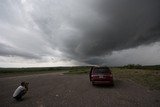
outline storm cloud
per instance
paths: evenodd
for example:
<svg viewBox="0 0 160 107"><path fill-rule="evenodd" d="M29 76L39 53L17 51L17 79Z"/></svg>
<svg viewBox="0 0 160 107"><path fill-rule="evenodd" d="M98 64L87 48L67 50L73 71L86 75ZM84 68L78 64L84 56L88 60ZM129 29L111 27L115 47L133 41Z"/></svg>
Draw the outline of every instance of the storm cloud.
<svg viewBox="0 0 160 107"><path fill-rule="evenodd" d="M159 1L143 0L138 1L138 0L131 1L125 0L117 0L119 1L112 0L104 1L106 0L97 3L95 7L95 11L98 15L99 19L92 22L87 22L87 20L85 20L79 24L78 25L83 32L83 36L80 44L78 44L78 51L82 57L94 57L103 56L107 54L114 52L112 51L117 51L125 49L134 48L141 45L148 45L152 43L156 42L160 40L160 12L159 14L160 7L160 3ZM94 17L93 16L90 20L94 19Z"/></svg>
<svg viewBox="0 0 160 107"><path fill-rule="evenodd" d="M54 61L71 61L77 64L83 65L86 64L99 64L119 65L123 62L118 60L121 59L119 55L123 56L124 52L129 53L133 53L132 49L136 54L140 52L142 57L145 51L141 52L142 48L153 46L159 47L160 35L160 0L131 0L133 1L125 0L67 0L20 0L16 1L4 0L5 1L0 3L0 33L0 56L18 56L24 58L37 60L38 59L43 61L48 59L52 60L52 58L57 59ZM139 61L124 61L123 65L124 64L131 63L138 63L145 64L144 58ZM156 52L158 57L159 51ZM140 51L133 50L135 49ZM119 59L116 57L119 56ZM117 62L115 61L117 58Z"/></svg>

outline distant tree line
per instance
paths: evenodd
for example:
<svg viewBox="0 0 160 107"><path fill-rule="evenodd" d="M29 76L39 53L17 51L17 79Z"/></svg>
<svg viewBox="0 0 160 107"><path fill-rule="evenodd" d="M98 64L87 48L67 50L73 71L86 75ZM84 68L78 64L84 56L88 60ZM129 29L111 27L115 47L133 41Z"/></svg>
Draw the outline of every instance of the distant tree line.
<svg viewBox="0 0 160 107"><path fill-rule="evenodd" d="M143 66L139 64L129 64L124 66L118 67L120 68L133 69L149 69L156 70L160 70L160 65L151 65Z"/></svg>
<svg viewBox="0 0 160 107"><path fill-rule="evenodd" d="M139 64L129 64L124 66L123 67L123 68L132 69L141 69L143 66Z"/></svg>

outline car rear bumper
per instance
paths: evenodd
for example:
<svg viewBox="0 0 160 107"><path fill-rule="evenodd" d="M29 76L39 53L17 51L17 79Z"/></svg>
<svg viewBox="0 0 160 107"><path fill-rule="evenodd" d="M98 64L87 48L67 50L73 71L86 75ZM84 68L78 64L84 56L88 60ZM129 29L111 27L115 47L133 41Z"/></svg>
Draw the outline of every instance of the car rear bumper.
<svg viewBox="0 0 160 107"><path fill-rule="evenodd" d="M92 84L98 84L96 85L100 84L111 85L113 85L113 81L92 81Z"/></svg>

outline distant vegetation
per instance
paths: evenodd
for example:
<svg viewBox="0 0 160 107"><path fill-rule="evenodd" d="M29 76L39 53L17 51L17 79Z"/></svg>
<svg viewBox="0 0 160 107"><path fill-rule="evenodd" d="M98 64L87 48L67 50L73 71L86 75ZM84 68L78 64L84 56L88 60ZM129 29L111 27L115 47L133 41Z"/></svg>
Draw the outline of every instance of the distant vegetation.
<svg viewBox="0 0 160 107"><path fill-rule="evenodd" d="M89 73L91 67L89 66L85 66L87 67L73 67L67 70L69 71L65 72L65 74L82 74Z"/></svg>
<svg viewBox="0 0 160 107"><path fill-rule="evenodd" d="M155 65L143 66L139 64L129 64L124 66L118 67L120 68L133 69L142 69L155 70L160 70L160 65Z"/></svg>
<svg viewBox="0 0 160 107"><path fill-rule="evenodd" d="M26 68L0 68L0 74L25 74L40 73L55 72L59 72L63 71L73 73L73 74L76 73L87 73L87 71L91 68L88 66L76 66L74 67L40 67Z"/></svg>
<svg viewBox="0 0 160 107"><path fill-rule="evenodd" d="M51 71L59 71L68 69L65 67L41 67L43 68L40 67L38 68L0 68L0 73L7 73L5 74L12 73L25 73L34 72L38 72Z"/></svg>
<svg viewBox="0 0 160 107"><path fill-rule="evenodd" d="M0 74L6 74L21 73L36 73L36 72L38 73L53 72L66 71L67 73L76 74L88 73L90 70L91 66L75 66L73 67L38 67L22 68L0 68ZM160 65L147 66L143 66L138 64L128 64L128 65L117 67L110 67L113 68L130 69L138 69L153 70L160 70Z"/></svg>

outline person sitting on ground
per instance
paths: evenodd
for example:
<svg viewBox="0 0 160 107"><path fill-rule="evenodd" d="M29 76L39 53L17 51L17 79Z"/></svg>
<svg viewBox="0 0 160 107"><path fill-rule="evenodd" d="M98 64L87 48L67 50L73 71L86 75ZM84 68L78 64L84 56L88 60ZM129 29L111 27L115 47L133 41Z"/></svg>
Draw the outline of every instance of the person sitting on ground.
<svg viewBox="0 0 160 107"><path fill-rule="evenodd" d="M28 89L28 84L30 83L22 82L21 81L21 85L17 88L13 94L13 99L14 97L17 101L21 101L22 100L22 96L23 96L27 93Z"/></svg>

